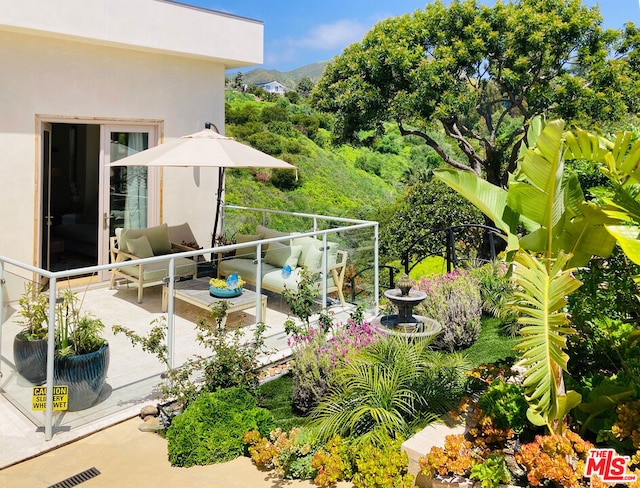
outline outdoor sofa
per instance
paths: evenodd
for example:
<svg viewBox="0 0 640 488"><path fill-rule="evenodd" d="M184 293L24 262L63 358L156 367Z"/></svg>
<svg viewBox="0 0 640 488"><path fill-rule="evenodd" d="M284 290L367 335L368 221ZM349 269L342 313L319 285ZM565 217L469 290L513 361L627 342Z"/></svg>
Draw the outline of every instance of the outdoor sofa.
<svg viewBox="0 0 640 488"><path fill-rule="evenodd" d="M322 241L311 236L297 237L295 233L281 232L258 224L254 234L236 234L236 244L251 242L278 237L291 237L283 241L268 243L263 246L262 264L260 282L262 288L277 293L282 293L285 289L296 290L301 277L301 272L304 267L315 280L319 292L322 288L321 280L322 262L324 250ZM250 246L237 249L233 257L220 258L218 264L218 277L226 277L235 273L249 284L256 285L257 271L257 247ZM327 241L328 253L327 293L337 292L341 305L345 305L343 288L348 252L338 249L338 243ZM287 265L290 269L290 274L284 270Z"/></svg>

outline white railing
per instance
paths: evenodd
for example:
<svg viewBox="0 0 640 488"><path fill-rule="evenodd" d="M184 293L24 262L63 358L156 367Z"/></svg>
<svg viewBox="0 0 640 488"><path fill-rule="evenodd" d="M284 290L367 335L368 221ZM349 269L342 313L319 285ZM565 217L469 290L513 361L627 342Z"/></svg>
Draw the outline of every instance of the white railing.
<svg viewBox="0 0 640 488"><path fill-rule="evenodd" d="M371 243L366 247L373 262L368 259L368 267L372 264L375 271L375 277L372 284L374 292L371 297L373 301L373 310L378 311L378 222L335 217L224 205L226 211L260 213L263 225L267 223L267 215L284 215L304 219L310 219L313 223L311 231L296 233L295 237L303 237L310 236L322 239L323 249L327 250L327 240L332 234L343 235L363 229L371 234ZM55 324L55 307L58 282L65 279L89 275L96 275L101 272L132 265L131 261L79 268L62 271L53 272L4 256L0 256L0 355L2 351L2 330L6 320L5 313L9 303L13 302L19 298L8 293L6 279L9 273L27 281L36 277L48 279L49 307L49 324ZM177 278L175 274L175 259L179 257L193 257L222 254L247 247L257 247L256 255L261 257L263 247L271 242L275 242L291 239L290 236L265 239L255 242L212 247L203 249L135 260L135 265L150 263L168 261L168 277L164 280L168 289L167 325L168 329L167 344L171 367L175 367L175 328L174 321L175 309L174 289ZM51 326L48 331L48 346L46 376L47 391L44 424L45 439L50 440L53 435L53 395L54 375L55 327ZM261 287L262 259L256 259L256 322L262 322L260 301L261 297ZM327 299L327 279L322 279L322 307L326 309ZM328 277L327 251L324 251L322 261L323 276ZM334 227L323 229L321 223L330 222ZM9 272L8 267L16 268ZM3 364L0 357L0 369Z"/></svg>

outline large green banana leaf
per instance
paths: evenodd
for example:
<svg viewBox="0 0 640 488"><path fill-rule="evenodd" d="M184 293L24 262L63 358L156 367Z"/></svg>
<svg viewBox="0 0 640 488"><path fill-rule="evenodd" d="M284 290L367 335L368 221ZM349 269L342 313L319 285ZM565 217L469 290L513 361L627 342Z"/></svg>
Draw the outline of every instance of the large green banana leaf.
<svg viewBox="0 0 640 488"><path fill-rule="evenodd" d="M603 164L602 171L612 182L614 186L614 190L610 196L602 199L606 205L603 210L609 219L604 223L609 233L618 243L626 255L636 264L640 264L640 169L637 164L640 159L640 140L632 142L632 134L628 132L622 132L617 135L616 140L612 142L585 131L576 131L575 135L571 134L566 135L567 147L567 157L584 159L588 157ZM617 223L625 223L629 225L614 225Z"/></svg>
<svg viewBox="0 0 640 488"><path fill-rule="evenodd" d="M565 269L570 256L562 254L553 260L539 259L534 255L522 250L515 254L513 278L523 291L516 292L518 303L515 308L519 315L518 321L522 326L520 333L521 337L515 349L524 352L519 364L526 370L524 384L526 395L532 411L530 418L538 417L548 424L550 419L556 419L564 409L561 405L566 395L564 391L563 373L567 368L568 356L565 351L567 335L574 332L569 323L567 313L563 311L566 304L566 296L582 285L572 274L573 269Z"/></svg>
<svg viewBox="0 0 640 488"><path fill-rule="evenodd" d="M572 254L570 266L585 266L593 255L608 256L616 242L605 229L604 225L614 223L614 219L606 215L599 207L586 202L576 177L563 178L565 152L573 156L579 152L580 157L587 157L588 148L594 145L599 148L599 140L590 138L572 139L576 150L564 151L564 122L554 121L546 124L537 119L527 134L530 147L521 151L521 160L515 173L510 177L508 191L492 185L472 172L449 169L436 170L434 175L462 195L493 221L497 227L508 234L508 252L522 248L552 256L562 252ZM518 225L522 225L528 233L521 237L516 236ZM598 150L596 156L604 160L607 149ZM581 140L584 147L578 145Z"/></svg>
<svg viewBox="0 0 640 488"><path fill-rule="evenodd" d="M434 171L434 175L465 198L493 221L495 226L507 234L507 251L516 251L519 247L516 231L521 218L506 205L507 192L503 189L491 184L470 171L463 171L447 168L443 168Z"/></svg>

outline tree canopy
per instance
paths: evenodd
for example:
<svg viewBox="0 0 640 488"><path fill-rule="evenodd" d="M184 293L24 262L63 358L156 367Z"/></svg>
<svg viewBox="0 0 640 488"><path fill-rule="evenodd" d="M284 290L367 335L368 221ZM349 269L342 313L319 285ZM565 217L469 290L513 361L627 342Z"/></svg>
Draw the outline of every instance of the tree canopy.
<svg viewBox="0 0 640 488"><path fill-rule="evenodd" d="M420 136L449 165L481 175L493 184L504 186L515 165L519 146L529 121L537 115L546 114L591 127L601 121L615 120L636 109L637 80L628 60L635 47L635 42L622 42L622 32L602 29L602 17L597 7L588 8L578 0L519 0L487 6L472 0L453 0L448 7L440 0L436 0L424 9L380 22L360 42L351 45L328 65L311 96L317 108L336 113L336 133L341 141L357 141L362 130L382 131L384 121L395 121L402 135ZM461 148L464 158L452 156L432 134L434 130L442 130Z"/></svg>

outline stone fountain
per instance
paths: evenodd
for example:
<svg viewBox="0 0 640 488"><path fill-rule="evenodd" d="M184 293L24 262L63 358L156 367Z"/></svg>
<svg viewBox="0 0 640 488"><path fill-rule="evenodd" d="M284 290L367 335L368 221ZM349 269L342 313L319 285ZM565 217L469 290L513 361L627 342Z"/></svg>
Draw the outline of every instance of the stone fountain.
<svg viewBox="0 0 640 488"><path fill-rule="evenodd" d="M419 290L412 290L413 281L405 273L398 282L398 288L386 290L383 295L398 308L398 313L379 316L372 320L372 325L378 326L380 330L386 333L421 338L428 337L438 333L441 329L441 324L432 319L418 315L413 315L413 308L421 303L427 297L426 293Z"/></svg>

